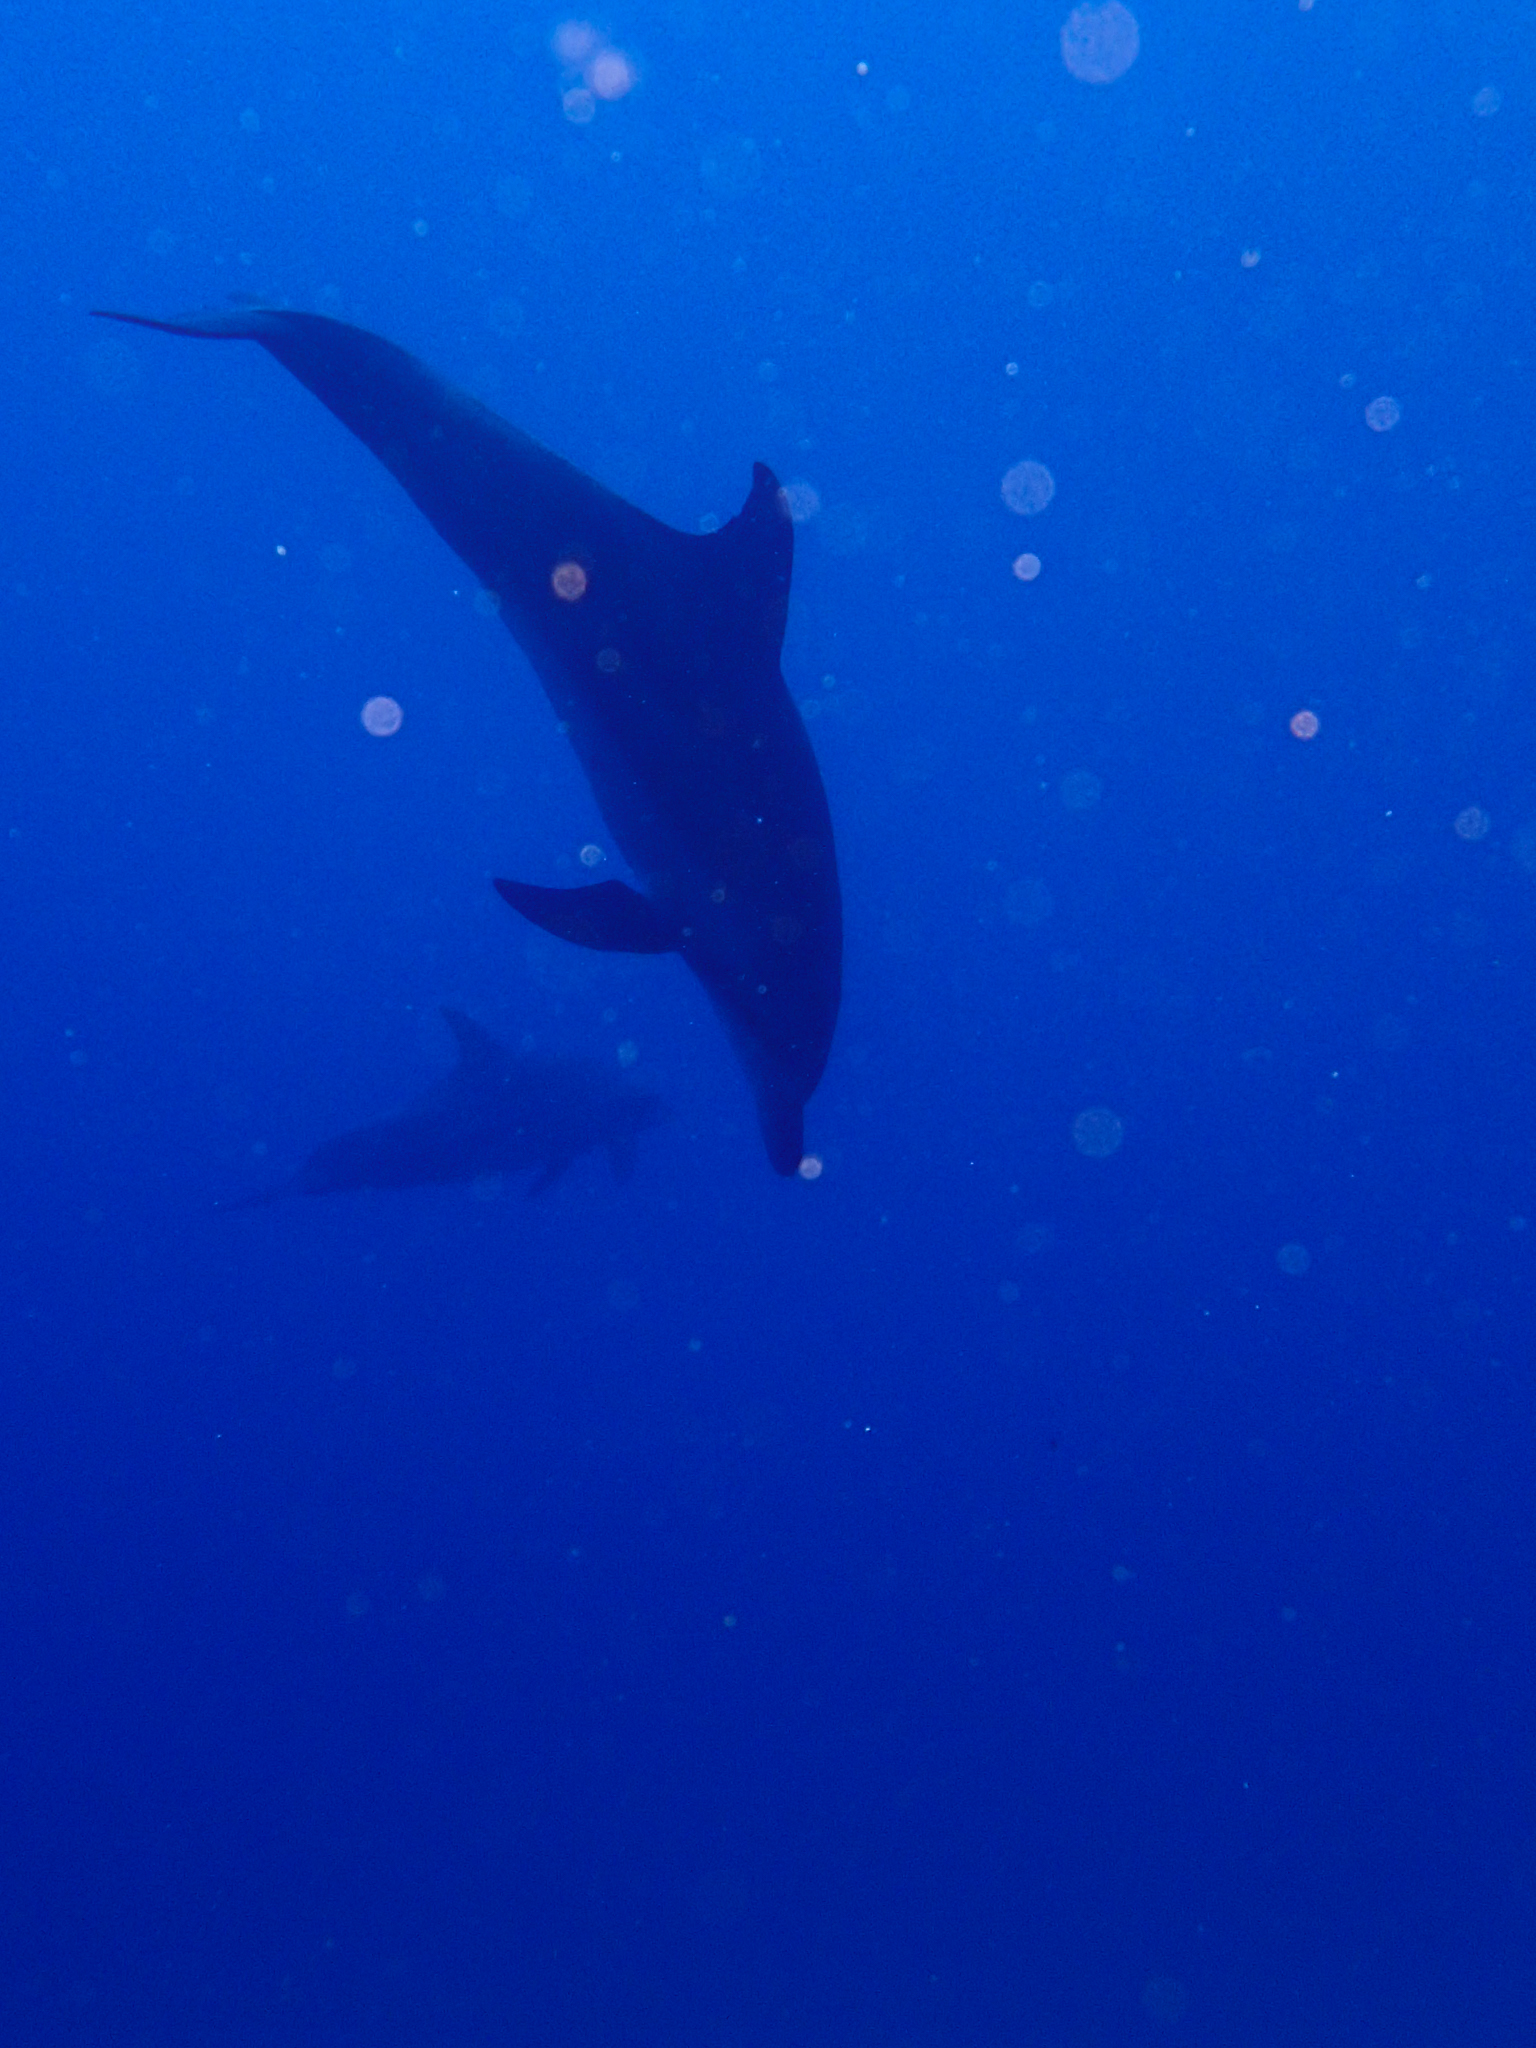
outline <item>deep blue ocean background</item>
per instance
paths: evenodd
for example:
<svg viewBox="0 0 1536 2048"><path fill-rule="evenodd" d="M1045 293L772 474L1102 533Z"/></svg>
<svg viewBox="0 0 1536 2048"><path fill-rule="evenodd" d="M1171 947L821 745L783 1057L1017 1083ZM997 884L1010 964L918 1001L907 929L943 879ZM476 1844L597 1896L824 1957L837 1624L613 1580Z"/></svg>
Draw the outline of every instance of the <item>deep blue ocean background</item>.
<svg viewBox="0 0 1536 2048"><path fill-rule="evenodd" d="M741 7L635 0L593 19L638 78L622 99L566 105L555 8L79 2L4 9L0 311L0 901L5 912L0 1344L0 2040L19 2048L1132 2048L1531 2048L1536 2039L1536 1347L1536 560L1536 7L1439 0L1136 0L1141 54L1113 84L1069 75L1052 5ZM571 882L603 822L529 669L464 572L376 462L262 352L99 325L91 306L175 314L244 291L387 333L647 510L687 530L734 513L759 458L804 491L785 668L824 767L849 923L844 1020L807 1128L821 1179L776 1181L717 1020L681 964L568 950L511 915L489 877ZM625 1187L593 1156L538 1202L513 1183L219 1210L340 1130L395 1109L450 1065L445 1002L512 1042L632 1063L672 1109ZM1024 518L999 489L1023 459L1053 472L1055 501ZM1088 1109L1119 1119L1108 1157L1073 1141ZM405 707L393 739L359 724L373 694Z"/></svg>

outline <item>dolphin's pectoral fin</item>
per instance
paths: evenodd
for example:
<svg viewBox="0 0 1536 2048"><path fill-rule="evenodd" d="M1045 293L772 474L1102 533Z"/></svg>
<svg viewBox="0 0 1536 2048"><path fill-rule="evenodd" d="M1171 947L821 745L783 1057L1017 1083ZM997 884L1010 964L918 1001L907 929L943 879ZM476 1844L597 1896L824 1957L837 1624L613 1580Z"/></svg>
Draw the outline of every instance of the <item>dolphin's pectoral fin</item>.
<svg viewBox="0 0 1536 2048"><path fill-rule="evenodd" d="M779 1174L786 1177L797 1173L804 1156L803 1104L786 1100L765 1091L759 1095L758 1108L760 1127L772 1167Z"/></svg>
<svg viewBox="0 0 1536 2048"><path fill-rule="evenodd" d="M610 880L586 887L558 889L497 878L494 885L501 896L526 919L555 936L595 950L651 954L677 950L680 938L664 925L647 899L622 881Z"/></svg>
<svg viewBox="0 0 1536 2048"><path fill-rule="evenodd" d="M468 1067L480 1067L497 1064L506 1058L503 1049L486 1031L463 1012L446 1005L441 1007L441 1014L457 1042L461 1063Z"/></svg>

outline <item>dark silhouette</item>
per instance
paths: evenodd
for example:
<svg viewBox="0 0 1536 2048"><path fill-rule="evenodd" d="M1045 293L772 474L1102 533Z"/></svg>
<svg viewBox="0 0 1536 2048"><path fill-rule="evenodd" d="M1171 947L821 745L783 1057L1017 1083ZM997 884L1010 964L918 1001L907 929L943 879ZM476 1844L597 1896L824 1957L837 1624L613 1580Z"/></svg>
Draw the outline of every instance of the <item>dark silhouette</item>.
<svg viewBox="0 0 1536 2048"><path fill-rule="evenodd" d="M803 1108L825 1069L840 999L841 910L830 818L814 754L779 669L792 566L793 528L776 478L760 463L742 511L716 534L682 535L621 500L383 339L321 316L243 307L168 322L105 314L178 334L259 341L382 460L443 538L494 596L576 748L607 824L641 888L614 879L571 891L500 880L501 895L529 920L578 945L636 953L680 952L710 996L752 1084L770 1161L781 1174L794 1173L802 1158Z"/></svg>
<svg viewBox="0 0 1536 2048"><path fill-rule="evenodd" d="M464 1014L445 1007L443 1015L458 1042L459 1060L452 1072L426 1090L405 1112L323 1142L291 1179L223 1206L246 1209L288 1196L470 1181L482 1175L538 1169L528 1193L541 1194L582 1154L600 1147L607 1150L617 1179L626 1181L634 1169L638 1135L662 1121L662 1102L592 1061L572 1057L511 1053Z"/></svg>

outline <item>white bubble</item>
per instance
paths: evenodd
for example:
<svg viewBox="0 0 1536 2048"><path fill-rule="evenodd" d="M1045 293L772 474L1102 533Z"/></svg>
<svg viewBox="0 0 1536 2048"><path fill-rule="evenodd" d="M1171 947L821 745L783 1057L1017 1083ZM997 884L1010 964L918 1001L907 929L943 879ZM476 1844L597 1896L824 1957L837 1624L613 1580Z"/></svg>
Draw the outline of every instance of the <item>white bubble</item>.
<svg viewBox="0 0 1536 2048"><path fill-rule="evenodd" d="M1050 470L1038 461L1026 459L1012 466L1004 475L1001 485L1001 495L1010 509L1025 516L1032 516L1044 510L1055 495L1056 485Z"/></svg>
<svg viewBox="0 0 1536 2048"><path fill-rule="evenodd" d="M582 846L579 852L579 859L583 867L594 868L602 863L605 857L603 849L595 843L589 843Z"/></svg>
<svg viewBox="0 0 1536 2048"><path fill-rule="evenodd" d="M797 1169L800 1178L808 1182L818 1180L824 1172L824 1162L818 1155L806 1154L801 1160Z"/></svg>
<svg viewBox="0 0 1536 2048"><path fill-rule="evenodd" d="M361 721L368 734L377 737L391 737L400 730L403 723L403 710L398 701L389 696L382 695L368 699L361 711Z"/></svg>
<svg viewBox="0 0 1536 2048"><path fill-rule="evenodd" d="M1061 57L1069 73L1082 82L1103 84L1116 81L1128 71L1139 53L1139 28L1134 16L1119 0L1109 0L1103 5L1084 4L1074 8L1060 32Z"/></svg>

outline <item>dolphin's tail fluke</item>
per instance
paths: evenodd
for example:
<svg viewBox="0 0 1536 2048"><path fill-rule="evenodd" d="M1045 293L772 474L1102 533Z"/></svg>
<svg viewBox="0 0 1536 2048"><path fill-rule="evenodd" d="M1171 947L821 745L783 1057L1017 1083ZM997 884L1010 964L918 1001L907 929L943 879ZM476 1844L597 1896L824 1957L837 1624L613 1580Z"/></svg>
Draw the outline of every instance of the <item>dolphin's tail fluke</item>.
<svg viewBox="0 0 1536 2048"><path fill-rule="evenodd" d="M240 340L262 340L281 317L273 309L254 305L238 305L225 308L202 311L168 320L107 309L92 309L92 316L183 336Z"/></svg>

